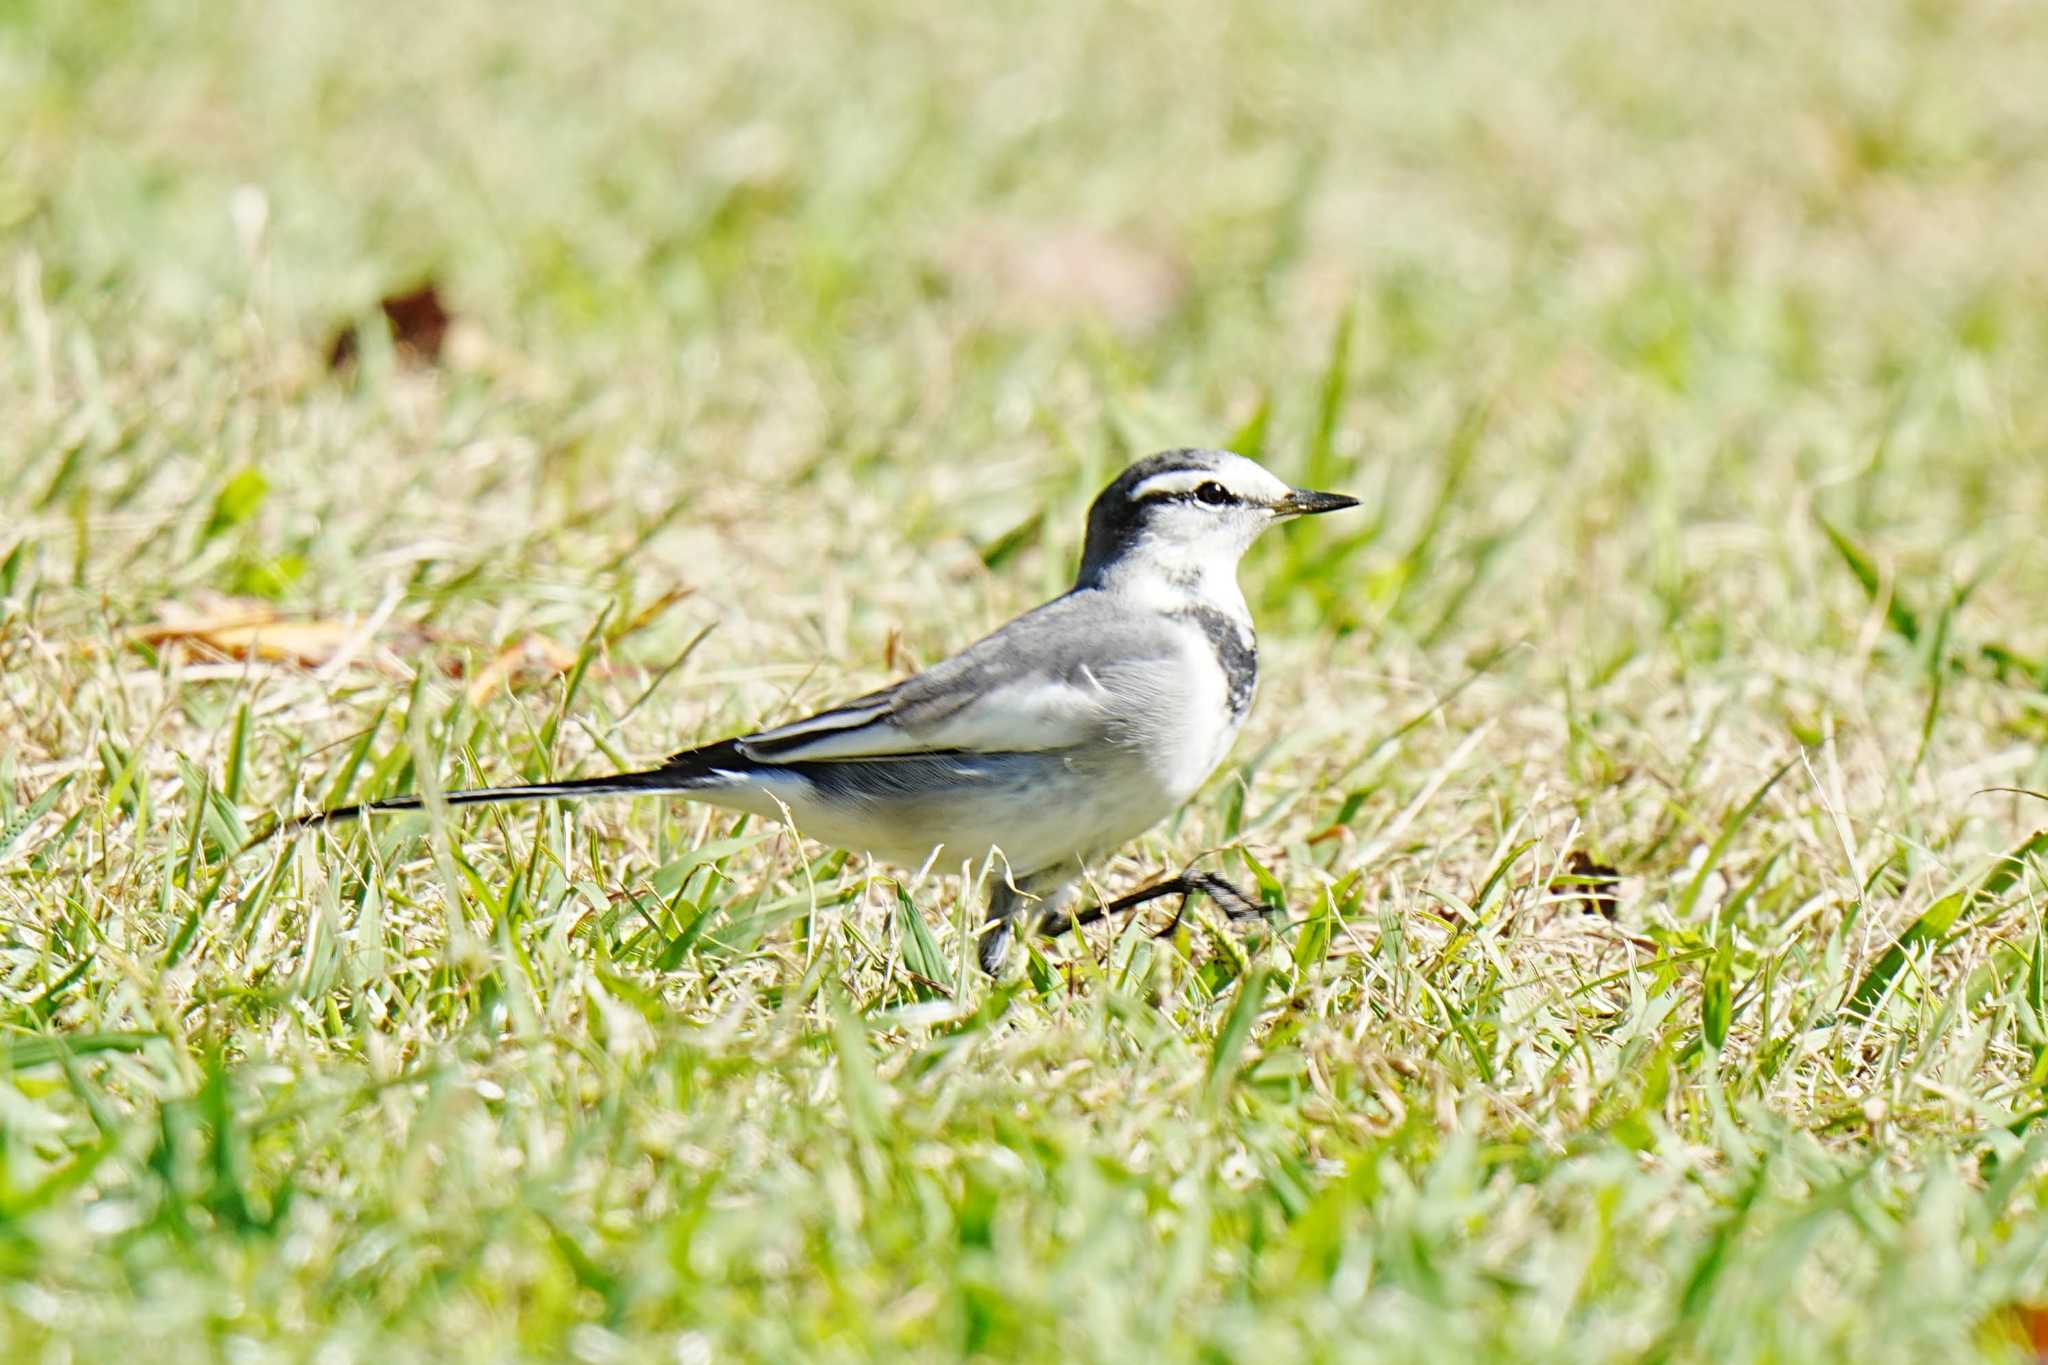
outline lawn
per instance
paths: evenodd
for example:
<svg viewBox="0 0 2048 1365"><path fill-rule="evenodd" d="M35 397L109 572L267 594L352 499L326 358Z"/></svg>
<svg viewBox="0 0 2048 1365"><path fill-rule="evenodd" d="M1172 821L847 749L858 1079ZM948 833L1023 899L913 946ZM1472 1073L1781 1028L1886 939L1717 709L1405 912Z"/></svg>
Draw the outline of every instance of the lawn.
<svg viewBox="0 0 2048 1365"><path fill-rule="evenodd" d="M2048 10L1991 0L1728 4L817 4L15 0L0 9L0 1357L16 1361L1453 1360L1608 1361L2048 1359L2048 128ZM701 807L638 800L399 817L236 854L269 815L406 790L598 773L838 701L943 656L1069 580L1089 498L1129 458L1183 444L1230 446L1366 507L1268 536L1242 575L1263 632L1259 703L1231 759L1188 807L1093 873L1104 896L1196 862L1285 907L1270 929L1228 925L1208 906L1070 937L994 984L972 965L979 869L897 870ZM387 325L378 301L429 284L450 325Z"/></svg>

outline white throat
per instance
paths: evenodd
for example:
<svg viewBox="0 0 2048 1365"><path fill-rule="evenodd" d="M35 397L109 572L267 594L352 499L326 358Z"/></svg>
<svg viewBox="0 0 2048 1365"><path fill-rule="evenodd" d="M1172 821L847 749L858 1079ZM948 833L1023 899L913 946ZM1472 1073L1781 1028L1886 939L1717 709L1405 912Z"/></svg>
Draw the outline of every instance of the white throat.
<svg viewBox="0 0 2048 1365"><path fill-rule="evenodd" d="M1232 548L1178 544L1148 536L1101 569L1096 582L1102 587L1138 605L1169 613L1205 605L1224 612L1233 620L1249 622L1249 611L1237 579L1239 556Z"/></svg>

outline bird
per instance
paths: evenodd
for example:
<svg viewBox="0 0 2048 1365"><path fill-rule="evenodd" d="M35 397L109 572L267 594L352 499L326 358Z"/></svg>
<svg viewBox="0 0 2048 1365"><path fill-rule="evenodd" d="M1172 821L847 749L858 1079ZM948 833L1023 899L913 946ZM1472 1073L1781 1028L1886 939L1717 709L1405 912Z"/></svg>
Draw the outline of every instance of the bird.
<svg viewBox="0 0 2048 1365"><path fill-rule="evenodd" d="M1180 448L1143 457L1122 470L1092 502L1074 586L922 672L801 719L685 750L648 769L585 778L451 791L439 799L448 806L629 795L671 796L790 823L802 835L903 867L927 867L938 849L968 860L1000 859L977 946L981 968L998 978L1020 934L1055 933L1166 894L1205 891L1235 916L1251 909L1246 898L1216 876L1181 876L1088 912L1074 912L1084 870L1174 812L1196 793L1226 756L1250 712L1257 681L1257 635L1237 577L1241 557L1263 531L1280 521L1355 507L1353 496L1293 487L1248 457L1218 449ZM320 811L282 822L250 841L382 813L422 809L421 795L403 795Z"/></svg>

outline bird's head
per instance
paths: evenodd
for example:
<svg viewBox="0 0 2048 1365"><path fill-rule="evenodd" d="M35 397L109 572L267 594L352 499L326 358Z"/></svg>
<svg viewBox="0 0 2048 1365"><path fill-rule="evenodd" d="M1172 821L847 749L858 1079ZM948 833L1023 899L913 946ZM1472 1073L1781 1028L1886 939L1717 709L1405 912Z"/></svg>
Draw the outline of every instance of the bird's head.
<svg viewBox="0 0 2048 1365"><path fill-rule="evenodd" d="M1130 465L1098 496L1091 507L1079 580L1082 585L1105 583L1112 576L1134 572L1196 590L1217 581L1234 583L1237 562L1260 532L1282 519L1355 507L1357 500L1349 496L1294 488L1249 459L1221 450L1179 449L1149 456Z"/></svg>

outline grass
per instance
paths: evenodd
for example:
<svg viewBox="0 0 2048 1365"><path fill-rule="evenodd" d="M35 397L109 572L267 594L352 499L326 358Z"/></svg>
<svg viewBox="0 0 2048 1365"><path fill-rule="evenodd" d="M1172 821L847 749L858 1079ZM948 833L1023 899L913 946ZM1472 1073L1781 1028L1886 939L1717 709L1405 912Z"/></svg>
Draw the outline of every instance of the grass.
<svg viewBox="0 0 2048 1365"><path fill-rule="evenodd" d="M2013 5L1421 7L766 5L180 5L24 0L0 18L0 1133L0 1353L11 1359L956 1359L2027 1360L2048 1319L2048 800L2048 459L2046 19ZM401 819L255 856L230 852L267 813L451 782L593 772L817 706L936 658L1064 584L1091 493L1127 458L1166 444L1226 442L1367 506L1262 544L1244 570L1266 646L1260 705L1227 768L1184 811L1097 872L1107 893L1198 858L1288 907L1283 930L1240 934L1199 906L1172 940L1099 932L992 986L971 967L975 902L945 866L916 878L724 816L643 802ZM375 323L377 298L431 277L458 318L440 366L409 365ZM311 661L158 629L228 598L302 628ZM365 322L355 372L326 372L330 337Z"/></svg>

